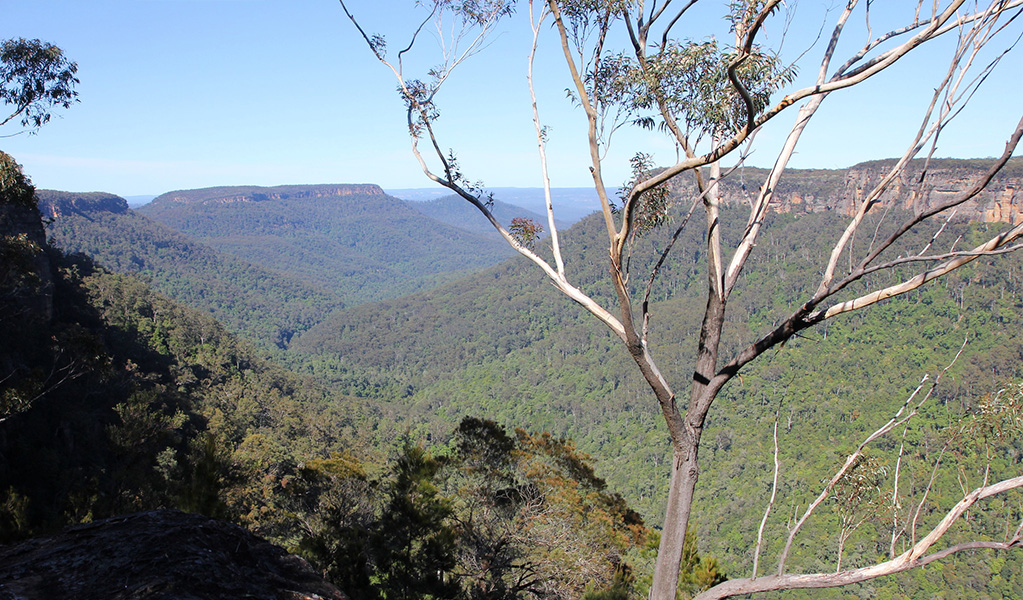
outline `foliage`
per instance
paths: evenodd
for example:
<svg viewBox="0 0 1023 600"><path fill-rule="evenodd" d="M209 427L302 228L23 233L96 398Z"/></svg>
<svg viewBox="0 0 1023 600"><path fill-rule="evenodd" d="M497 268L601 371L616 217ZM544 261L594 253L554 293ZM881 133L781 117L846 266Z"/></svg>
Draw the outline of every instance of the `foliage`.
<svg viewBox="0 0 1023 600"><path fill-rule="evenodd" d="M670 221L670 211L673 206L670 190L667 186L657 186L642 193L639 197L639 205L633 215L634 236L653 229ZM652 176L655 168L652 155L640 152L634 155L630 162L633 176L622 187L619 192L619 196L624 203L638 184ZM616 206L616 211L621 209Z"/></svg>
<svg viewBox="0 0 1023 600"><path fill-rule="evenodd" d="M1023 434L1023 382L984 396L979 400L974 411L964 418L949 432L950 442L958 444L973 444L983 446L1014 441Z"/></svg>
<svg viewBox="0 0 1023 600"><path fill-rule="evenodd" d="M672 117L685 126L687 132L700 137L711 134L731 135L747 123L747 105L727 76L729 67L737 63L736 76L751 98L755 116L768 107L773 93L793 81L797 73L795 67L783 65L778 57L756 46L740 63L735 49L721 49L715 39L681 43L672 39L655 51L641 68L634 59L624 54L615 55L603 61L595 77L593 96L610 105L620 105L636 125L651 129L657 126L666 131L666 124L660 111L662 104Z"/></svg>
<svg viewBox="0 0 1023 600"><path fill-rule="evenodd" d="M27 328L21 345L4 347L0 363L28 370L21 378L5 377L0 390L6 397L34 381L35 396L29 408L0 422L0 450L6 459L0 470L0 484L9 498L0 536L9 539L124 512L163 507L179 507L240 521L284 544L299 535L294 523L274 512L297 465L303 458L327 455L349 444L350 417L342 414L344 399L329 396L312 383L259 360L216 322L166 300L135 279L103 272L83 258L72 259L50 252L59 267L55 275L55 318L50 322L36 322Z"/></svg>
<svg viewBox="0 0 1023 600"><path fill-rule="evenodd" d="M542 225L530 219L522 217L513 218L509 227L509 231L514 238L522 245L528 248L533 248L543 231Z"/></svg>
<svg viewBox="0 0 1023 600"><path fill-rule="evenodd" d="M19 164L8 153L0 152L0 202L35 208L35 189L31 182L24 174Z"/></svg>
<svg viewBox="0 0 1023 600"><path fill-rule="evenodd" d="M3 353L0 357L0 423L10 415L27 409L44 389L59 382L74 369L64 361L49 361L44 348L53 340L46 340L46 324L52 304L48 263L43 246L45 242L34 200L34 187L23 174L20 166L6 153L0 152L0 330L4 333Z"/></svg>
<svg viewBox="0 0 1023 600"><path fill-rule="evenodd" d="M604 482L593 474L589 458L576 450L570 441L518 431L514 439L493 422L470 418L464 419L447 442L439 445L437 455L407 441L392 461L389 473L376 482L369 482L354 469L344 476L330 475L331 485L319 491L329 498L335 488L346 501L319 503L320 520L303 546L306 553L355 598L455 597L460 598L578 598L588 591L609 590L627 591L632 585L624 555L646 539L647 530L621 497L606 490ZM309 471L302 477L324 483L322 467L315 467L319 474Z"/></svg>
<svg viewBox="0 0 1023 600"><path fill-rule="evenodd" d="M0 124L4 124L21 115L21 125L32 130L37 130L51 119L51 110L55 108L68 108L77 101L78 93L74 88L79 82L76 76L78 65L67 59L60 48L37 39L11 38L0 43L0 99L13 110Z"/></svg>
<svg viewBox="0 0 1023 600"><path fill-rule="evenodd" d="M440 495L435 479L442 464L420 447L407 444L394 463L394 478L387 487L386 502L379 520L375 526L378 575L384 598L402 600L424 597L433 598L455 598L458 586L450 574L456 563L454 553L455 531L447 522L452 512L450 501Z"/></svg>

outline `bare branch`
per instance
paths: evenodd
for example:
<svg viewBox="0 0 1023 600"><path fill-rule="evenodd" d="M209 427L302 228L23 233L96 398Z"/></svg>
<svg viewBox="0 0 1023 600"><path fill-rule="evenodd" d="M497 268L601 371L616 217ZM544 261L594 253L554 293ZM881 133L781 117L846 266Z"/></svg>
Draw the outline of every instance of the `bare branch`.
<svg viewBox="0 0 1023 600"><path fill-rule="evenodd" d="M931 137L937 140L937 135L949 120L955 117L958 111L952 112L955 101L947 100L937 121L928 129L928 123L941 95L948 90L954 90L958 85L958 80L952 81L957 71L961 80L980 47L974 44L973 54L966 58L964 54L979 31L973 30L960 39L958 50L951 61L944 79L935 90L930 104L924 115L919 131L903 156L864 199L855 216L834 248L817 293L821 299L833 280L838 260L865 216L888 187L905 168L909 161L920 149L924 140ZM986 187L994 175L1001 169L1012 154L1019 141L1020 127L1018 126L1007 144L1006 150L1000 158L974 186L957 197L914 216L872 252L860 263L862 267L868 264L916 225L936 214L970 200ZM986 74L1002 56L998 56L985 70Z"/></svg>
<svg viewBox="0 0 1023 600"><path fill-rule="evenodd" d="M912 519L910 531L912 543L916 544L916 528L921 512L932 489L938 473L938 470L948 446L947 442L941 449L933 467L930 479L917 506Z"/></svg>
<svg viewBox="0 0 1023 600"><path fill-rule="evenodd" d="M563 52L573 80L579 100L587 116L588 128L587 134L591 161L591 173L602 209L609 237L612 241L616 239L618 233L615 225L610 203L602 177L600 165L601 161L597 136L597 126L598 116L595 108L589 97L584 80L578 69L570 47L569 34L560 9L556 0L549 0L549 6L558 29L561 40Z"/></svg>
<svg viewBox="0 0 1023 600"><path fill-rule="evenodd" d="M964 551L980 549L1011 550L1020 548L1018 541L1009 543L986 541L976 541L958 544L937 552L925 554L933 544L944 536L953 523L959 519L964 512L980 500L1015 489L1023 488L1023 475L1001 481L975 490L962 499L931 532L926 541L922 541L913 549L893 559L872 566L842 571L837 573L791 574L766 576L761 578L733 579L712 588L696 596L693 600L716 600L753 593L791 589L815 589L839 587L899 573L923 566Z"/></svg>
<svg viewBox="0 0 1023 600"><path fill-rule="evenodd" d="M679 10L665 28L662 35L662 47L667 45L671 31L687 10L695 4L698 0L690 0ZM667 7L670 2L667 2L662 6L661 10L651 17L649 24L652 25L655 21Z"/></svg>
<svg viewBox="0 0 1023 600"><path fill-rule="evenodd" d="M777 414L773 429L774 457L774 471L771 495L766 508L758 530L757 542L755 547L752 574L753 580L757 577L760 554L763 540L763 533L777 495L779 474L780 470L779 451L778 439L777 434L778 425Z"/></svg>
<svg viewBox="0 0 1023 600"><path fill-rule="evenodd" d="M548 220L548 226L551 237L552 250L558 273L561 278L565 278L565 267L560 247L559 236L554 216L554 209L551 194L551 187L546 154L546 136L545 129L541 124L535 91L533 75L533 71L536 53L538 47L540 28L548 13L547 6L542 6L539 15L534 18L533 1L529 2L531 27L534 34L528 61L527 82L531 99L533 114L533 120L536 133Z"/></svg>
<svg viewBox="0 0 1023 600"><path fill-rule="evenodd" d="M786 564L793 542L805 523L819 506L831 493L835 486L856 463L866 447L873 441L881 437L894 428L906 422L916 414L916 409L909 409L912 401L931 377L925 375L917 387L894 416L884 425L875 431L860 443L856 450L849 455L843 465L832 477L817 497L808 506L802 516L790 530L787 540L778 562L777 574L781 576L785 571ZM932 391L937 382L932 383ZM929 392L924 399L930 396ZM903 415L909 410L908 414Z"/></svg>
<svg viewBox="0 0 1023 600"><path fill-rule="evenodd" d="M649 299L653 289L653 285L664 263L702 198L703 194L694 198L687 213L675 230L667 245L661 253L657 262L651 272L644 294L642 305L643 330L642 337L645 341L647 337L649 318Z"/></svg>
<svg viewBox="0 0 1023 600"><path fill-rule="evenodd" d="M823 311L818 311L812 314L806 319L810 322L816 322L848 312L861 309L881 301L916 289L928 282L942 276L971 262L979 257L991 255L1013 241L1023 236L1023 223L993 238L969 252L955 253L957 257L901 283L878 290L851 300L839 303Z"/></svg>
<svg viewBox="0 0 1023 600"><path fill-rule="evenodd" d="M1023 117L1021 117L1002 154L974 184L956 196L919 213L905 223L862 261L860 265L867 265L877 258L883 251L890 247L907 232L918 224L939 213L961 205L979 195L990 183L993 178L1004 166L1012 156L1021 139L1023 139ZM844 282L833 289L840 289L848 284Z"/></svg>
<svg viewBox="0 0 1023 600"><path fill-rule="evenodd" d="M903 432L895 468L893 479L892 504L892 531L889 549L889 554L890 558L894 558L895 554L895 545L902 532L904 532L906 526L900 531L898 525L898 510L900 507L899 496L900 478L905 449L906 438L909 430L909 423L905 422Z"/></svg>
<svg viewBox="0 0 1023 600"><path fill-rule="evenodd" d="M929 376L925 375L917 387L893 417L884 425L864 439L854 452L850 454L842 467L838 470L815 500L809 505L803 515L791 530L779 559L777 574L780 575L784 573L786 561L795 538L806 521L820 504L828 497L835 485L839 482L862 455L865 448L875 440L885 435L894 428L906 423L915 416L920 408L931 396L944 375L957 361L968 343L965 339L963 344L950 363L932 380ZM931 383L928 390L921 400L912 406L913 401L929 380Z"/></svg>
<svg viewBox="0 0 1023 600"><path fill-rule="evenodd" d="M688 223L695 209L701 201L706 201L707 195L712 189L703 184L702 177L698 182L701 192L694 197L685 216L675 230L668 243L661 253L650 274L644 293L642 308L644 323L643 338L646 339L646 327L648 320L648 314L649 300L653 286L663 264L666 260L683 230ZM741 168L743 163L741 161L721 174L723 180L728 177L735 171Z"/></svg>

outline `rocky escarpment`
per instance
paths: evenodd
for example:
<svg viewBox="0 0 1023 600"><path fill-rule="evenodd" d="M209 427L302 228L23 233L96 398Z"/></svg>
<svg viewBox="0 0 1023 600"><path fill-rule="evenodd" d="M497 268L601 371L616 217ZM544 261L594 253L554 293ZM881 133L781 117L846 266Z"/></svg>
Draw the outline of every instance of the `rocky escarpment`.
<svg viewBox="0 0 1023 600"><path fill-rule="evenodd" d="M775 191L771 206L773 212L797 214L833 211L845 216L852 215L871 192L882 180L895 161L890 159L864 163L845 169L789 169ZM907 210L926 210L962 193L980 179L994 160L935 159L928 162L925 174L923 161L913 161L905 172L888 185L880 197L881 202ZM333 184L329 185L296 185L269 187L249 186L220 187L170 192L153 199L153 206L179 204L223 204L295 199L386 195L379 186L371 184ZM1023 222L1023 158L1013 158L980 194L957 209L958 216L974 220L1015 224ZM733 206L749 203L768 174L767 170L749 167L733 171L722 183L724 204ZM684 178L675 183L683 197L695 193L690 179Z"/></svg>
<svg viewBox="0 0 1023 600"><path fill-rule="evenodd" d="M109 212L117 214L125 214L128 210L128 204L125 199L115 195L101 192L79 193L51 190L37 190L37 196L39 208L43 215L49 218L57 218L74 214L87 217L92 212Z"/></svg>
<svg viewBox="0 0 1023 600"><path fill-rule="evenodd" d="M0 546L0 600L17 599L50 600L67 599L141 600L174 599L234 600L240 598L303 600L343 600L347 597L334 586L323 580L306 562L263 540L240 527L199 515L163 510L117 517L71 528L57 535L36 538L10 546Z"/></svg>
<svg viewBox="0 0 1023 600"><path fill-rule="evenodd" d="M844 216L853 215L886 176L895 161L886 160L863 163L847 169L833 170L789 170L774 192L771 208L774 212L796 214L833 211ZM958 197L979 181L993 164L993 160L966 160L940 159L931 161L925 172L923 161L914 161L903 174L889 183L879 197L881 204L914 212L924 211ZM1023 219L1023 157L1011 160L980 194L958 207L957 216L977 221L1019 224ZM747 204L757 194L757 187L767 176L767 170L750 168L734 172L722 185L725 205Z"/></svg>
<svg viewBox="0 0 1023 600"><path fill-rule="evenodd" d="M340 197L358 195L383 196L384 192L380 186L373 184L331 184L327 185L290 185L270 187L246 186L217 187L169 192L161 195L153 200L153 204L174 203L199 204L214 203L257 202L273 200Z"/></svg>

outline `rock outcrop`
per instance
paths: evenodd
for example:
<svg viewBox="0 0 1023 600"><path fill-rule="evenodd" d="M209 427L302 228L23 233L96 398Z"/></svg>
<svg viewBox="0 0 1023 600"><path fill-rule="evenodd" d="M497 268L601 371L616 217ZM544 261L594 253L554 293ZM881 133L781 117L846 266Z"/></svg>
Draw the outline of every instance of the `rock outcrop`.
<svg viewBox="0 0 1023 600"><path fill-rule="evenodd" d="M129 600L234 600L240 598L303 600L341 600L347 598L342 592L322 579L306 562L263 540L240 527L198 515L164 510L117 517L71 528L57 535L36 538L14 545L0 547L0 600Z"/></svg>
<svg viewBox="0 0 1023 600"><path fill-rule="evenodd" d="M101 192L78 193L50 190L37 190L39 208L43 215L49 218L56 218L74 214L86 216L94 212L108 212L118 214L125 214L128 210L128 204L125 199L115 195Z"/></svg>
<svg viewBox="0 0 1023 600"><path fill-rule="evenodd" d="M883 178L895 161L886 160L863 163L847 169L833 170L789 170L775 192L770 209L777 213L800 214L833 211L844 216L853 215ZM939 205L962 194L981 179L993 161L940 159L932 162L921 179L922 163L915 160L901 177L891 182L880 196L880 202L908 211L923 211ZM1023 157L1011 160L980 194L958 207L956 215L970 220L1019 224L1023 219ZM755 185L766 179L767 170L751 168L725 179L722 186L725 205L748 204L758 189L744 185L743 180Z"/></svg>
<svg viewBox="0 0 1023 600"><path fill-rule="evenodd" d="M348 196L383 196L384 192L380 186L373 184L328 184L324 185L288 185L271 187L247 186L217 187L169 192L161 195L153 200L153 204L174 203L196 204L217 203L256 202L287 199L343 197Z"/></svg>

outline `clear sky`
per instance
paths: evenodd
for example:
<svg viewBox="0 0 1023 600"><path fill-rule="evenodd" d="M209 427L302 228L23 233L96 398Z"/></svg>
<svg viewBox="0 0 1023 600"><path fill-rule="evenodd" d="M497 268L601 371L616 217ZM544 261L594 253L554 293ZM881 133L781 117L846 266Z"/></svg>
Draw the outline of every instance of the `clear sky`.
<svg viewBox="0 0 1023 600"><path fill-rule="evenodd" d="M0 0L0 38L37 38L59 45L79 66L80 102L34 134L0 138L0 148L16 157L38 187L77 191L105 191L127 196L220 185L272 185L306 183L376 183L386 188L430 187L409 152L403 111L392 76L373 58L334 0ZM532 187L540 185L525 74L530 32L525 8L509 21L488 49L454 76L440 97L442 145L456 150L467 177L493 186ZM898 70L844 97L830 97L791 165L795 167L834 168L902 153L906 138L920 124L912 117L927 100L947 53L938 48L898 66ZM986 157L1001 153L1007 133L1023 112L1023 63L1017 50L1004 60L970 110L943 137L939 156ZM542 116L551 127L550 150L554 187L586 186L589 182L584 123L564 96L569 84L553 38L547 37L537 69ZM616 185L626 180L628 156L641 149L652 153L659 164L673 163L674 151L659 135L624 132L612 148L608 180ZM411 22L410 3L393 0L352 0L350 7L365 19L369 33L396 31ZM814 37L827 8L841 3L801 0L802 20L794 23L784 49L793 57ZM721 3L708 1L705 15L695 11L685 34L698 40L709 33L726 36L720 17L711 14ZM794 113L760 136L764 146L751 159L752 164L769 165L783 129L791 125ZM916 6L903 0L884 4ZM1006 40L1020 34L1017 25ZM804 77L816 71L808 63ZM10 124L0 134L15 133Z"/></svg>

